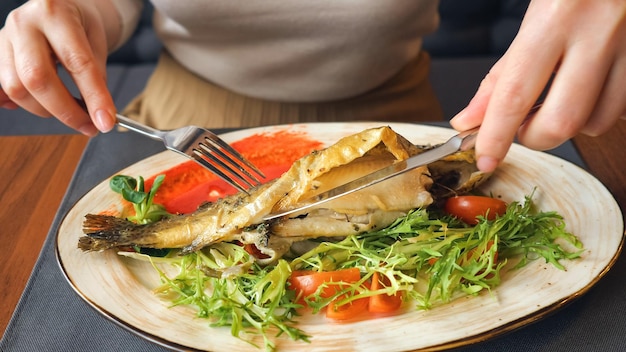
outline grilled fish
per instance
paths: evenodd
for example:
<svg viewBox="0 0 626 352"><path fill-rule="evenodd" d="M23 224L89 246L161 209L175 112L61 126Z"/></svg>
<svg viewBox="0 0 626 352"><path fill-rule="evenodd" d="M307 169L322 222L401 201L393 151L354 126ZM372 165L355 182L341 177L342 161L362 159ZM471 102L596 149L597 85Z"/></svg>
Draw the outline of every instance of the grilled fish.
<svg viewBox="0 0 626 352"><path fill-rule="evenodd" d="M302 205L304 201L324 191L388 165L397 160L402 160L426 150L414 145L388 127L380 127L366 130L344 138L328 148L313 152L295 162L290 169L280 177L245 193L238 193L203 206L191 214L173 216L160 221L144 225L139 225L118 217L90 214L86 215L83 230L85 234L79 240L78 247L86 251L96 251L125 246L136 246L154 248L182 248L184 252L190 252L218 242L235 240L247 244L253 244L271 258L276 258L285 253L293 242L311 238L345 236L386 226L412 209L428 206L434 201L429 191L434 183L428 166L424 166L375 185L306 210L267 222L262 221L265 215L290 209ZM484 178L475 169L472 151L465 156L451 156L451 161L462 163L464 167L473 170L469 175L479 175L476 185ZM441 177L442 172L435 172Z"/></svg>

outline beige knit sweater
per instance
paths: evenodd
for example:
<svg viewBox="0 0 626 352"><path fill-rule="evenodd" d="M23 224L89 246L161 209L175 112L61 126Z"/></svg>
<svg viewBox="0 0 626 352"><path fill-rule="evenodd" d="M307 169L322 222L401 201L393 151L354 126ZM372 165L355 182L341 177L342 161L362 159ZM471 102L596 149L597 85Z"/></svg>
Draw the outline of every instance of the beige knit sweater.
<svg viewBox="0 0 626 352"><path fill-rule="evenodd" d="M154 27L157 34L173 57L189 70L210 81L242 94L269 100L310 102L344 99L367 91L382 83L397 72L420 51L423 36L433 31L438 25L438 0L151 0L155 7ZM123 40L131 34L141 10L141 0L114 0L123 20Z"/></svg>

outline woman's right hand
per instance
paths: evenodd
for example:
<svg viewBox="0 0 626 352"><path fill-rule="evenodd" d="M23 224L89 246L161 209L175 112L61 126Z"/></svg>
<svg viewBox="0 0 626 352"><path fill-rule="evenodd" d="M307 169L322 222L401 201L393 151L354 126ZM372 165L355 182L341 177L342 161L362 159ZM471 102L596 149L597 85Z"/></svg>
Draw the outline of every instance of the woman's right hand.
<svg viewBox="0 0 626 352"><path fill-rule="evenodd" d="M15 108L19 106L36 115L43 117L54 116L68 126L90 136L111 130L114 126L116 109L106 84L106 60L111 44L119 35L119 16L112 4L105 0L86 1L74 0L57 1L53 0L31 0L10 13L0 33L0 106L7 108ZM88 107L89 115L78 105L57 74L58 62L68 71L79 90Z"/></svg>

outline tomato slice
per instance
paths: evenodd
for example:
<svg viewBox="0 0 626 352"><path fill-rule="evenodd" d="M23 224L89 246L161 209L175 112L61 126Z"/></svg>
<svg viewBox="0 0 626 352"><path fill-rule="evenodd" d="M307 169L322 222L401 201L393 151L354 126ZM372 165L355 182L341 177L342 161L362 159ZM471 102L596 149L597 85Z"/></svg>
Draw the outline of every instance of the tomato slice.
<svg viewBox="0 0 626 352"><path fill-rule="evenodd" d="M371 296L369 302L368 311L374 313L389 313L398 310L402 304L403 298L402 294L400 292L393 295L381 294ZM374 272L372 276L372 281L370 289L373 291L386 288L390 285L389 279L385 276L378 273L380 272Z"/></svg>
<svg viewBox="0 0 626 352"><path fill-rule="evenodd" d="M341 289L346 288L341 283L353 284L361 279L360 272L357 268L352 268L328 272L302 271L293 271L288 281L290 289L295 291L300 300L315 294L318 289L321 285L326 284L320 294L320 298L330 298L337 294ZM403 300L403 295L400 293L393 295L382 294L364 298L360 298L345 304L337 305L337 302L345 298L345 294L333 299L328 305L326 309L326 316L331 319L338 320L345 320L350 319L366 311L374 313L388 313L396 311L401 307ZM377 290L382 289L390 285L389 281L385 276L375 271L372 277L371 290ZM335 283L330 286L329 283Z"/></svg>
<svg viewBox="0 0 626 352"><path fill-rule="evenodd" d="M360 280L360 272L358 268L348 268L350 269L345 269L327 272L303 271L293 271L288 281L289 283L289 288L295 291L298 297L303 298L314 294L320 285L327 284L322 291L320 295L323 298L330 298L342 289L340 282L353 283ZM329 282L338 283L334 285L328 285Z"/></svg>
<svg viewBox="0 0 626 352"><path fill-rule="evenodd" d="M351 319L366 311L367 311L370 300L366 297L357 299L345 304L341 305L337 305L338 301L346 296L342 295L335 299L330 302L327 307L326 312L326 316L331 319L338 320L346 320Z"/></svg>
<svg viewBox="0 0 626 352"><path fill-rule="evenodd" d="M258 259L266 259L270 257L270 256L262 252L261 251L255 244L244 244L244 250L251 255Z"/></svg>
<svg viewBox="0 0 626 352"><path fill-rule="evenodd" d="M506 212L507 205L504 201L491 197L466 195L468 196L458 196L449 198L446 202L445 207L446 212L458 218L464 222L471 225L476 225L478 222L478 217L482 216L490 220L502 215Z"/></svg>

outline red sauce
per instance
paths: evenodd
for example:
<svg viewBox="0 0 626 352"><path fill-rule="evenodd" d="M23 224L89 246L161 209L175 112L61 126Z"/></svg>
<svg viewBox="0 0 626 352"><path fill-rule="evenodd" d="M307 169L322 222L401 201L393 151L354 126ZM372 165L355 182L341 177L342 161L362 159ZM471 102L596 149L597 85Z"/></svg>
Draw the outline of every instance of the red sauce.
<svg viewBox="0 0 626 352"><path fill-rule="evenodd" d="M168 212L175 213L188 213L193 211L201 204L205 202L213 202L227 195L235 193L236 190L211 172L205 169L193 161L188 161L159 173L165 175L165 179L154 198L155 203L164 205ZM255 134L231 144L238 151L260 169L266 175L265 182L281 176L296 160L312 151L322 147L322 143L314 140L304 133L281 130L270 133ZM150 188L156 175L146 180L146 189Z"/></svg>

